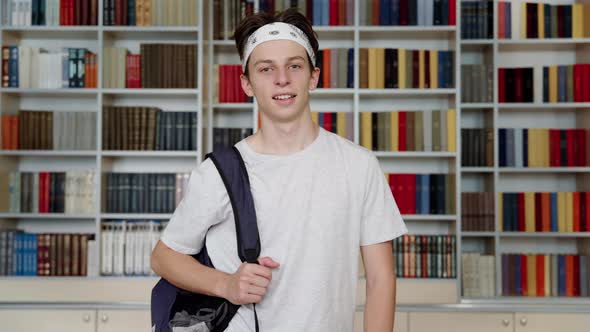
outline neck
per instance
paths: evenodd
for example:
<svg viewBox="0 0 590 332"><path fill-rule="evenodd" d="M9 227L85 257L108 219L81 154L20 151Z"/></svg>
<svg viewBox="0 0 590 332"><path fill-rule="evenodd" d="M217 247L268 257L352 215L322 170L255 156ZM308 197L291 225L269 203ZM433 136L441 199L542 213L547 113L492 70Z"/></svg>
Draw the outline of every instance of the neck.
<svg viewBox="0 0 590 332"><path fill-rule="evenodd" d="M262 124L260 129L253 135L246 140L256 152L264 154L283 155L287 155L301 151L315 140L319 133L319 127L313 122L309 110L302 113L301 117L289 122L282 123L270 120L261 113L261 118Z"/></svg>

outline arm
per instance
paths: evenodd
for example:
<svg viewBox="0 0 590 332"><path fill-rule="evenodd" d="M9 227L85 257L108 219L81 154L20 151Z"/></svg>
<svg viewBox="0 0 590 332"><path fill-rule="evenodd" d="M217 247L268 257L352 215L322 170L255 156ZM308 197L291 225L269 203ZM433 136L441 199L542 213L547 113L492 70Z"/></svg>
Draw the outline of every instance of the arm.
<svg viewBox="0 0 590 332"><path fill-rule="evenodd" d="M393 327L395 310L395 286L396 280L394 270L392 247L392 242L389 241L366 246L361 246L361 252L365 268L367 281L366 288L367 299L364 314L364 332L389 332L393 331Z"/></svg>

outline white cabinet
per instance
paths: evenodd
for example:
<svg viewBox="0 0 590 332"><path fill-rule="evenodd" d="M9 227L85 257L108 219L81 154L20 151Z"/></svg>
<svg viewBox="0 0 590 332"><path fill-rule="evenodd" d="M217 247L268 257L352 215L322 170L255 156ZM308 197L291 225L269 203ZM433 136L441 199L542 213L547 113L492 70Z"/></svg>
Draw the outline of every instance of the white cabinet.
<svg viewBox="0 0 590 332"><path fill-rule="evenodd" d="M396 312L394 322L394 327L393 332L408 332L408 313L402 312ZM363 326L364 322L363 317L363 312L356 312L355 315L354 328L354 332L364 332L364 328Z"/></svg>
<svg viewBox="0 0 590 332"><path fill-rule="evenodd" d="M97 332L142 332L151 331L151 326L150 310L97 310L97 326L98 324Z"/></svg>
<svg viewBox="0 0 590 332"><path fill-rule="evenodd" d="M443 312L411 312L409 315L409 331L412 332L471 332L475 331L480 332L513 332L514 328L513 325L513 313L465 313Z"/></svg>
<svg viewBox="0 0 590 332"><path fill-rule="evenodd" d="M552 332L556 331L571 332L577 332L588 331L590 328L590 314L560 313L515 313L515 332Z"/></svg>
<svg viewBox="0 0 590 332"><path fill-rule="evenodd" d="M96 310L48 309L0 309L0 326L2 331L19 332L26 332L30 331L41 332L95 332L96 324Z"/></svg>

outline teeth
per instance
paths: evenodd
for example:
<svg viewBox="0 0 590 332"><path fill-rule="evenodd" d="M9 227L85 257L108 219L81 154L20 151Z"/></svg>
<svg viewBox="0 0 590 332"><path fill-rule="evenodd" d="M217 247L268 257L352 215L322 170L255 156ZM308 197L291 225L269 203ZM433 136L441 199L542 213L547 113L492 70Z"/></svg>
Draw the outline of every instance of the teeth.
<svg viewBox="0 0 590 332"><path fill-rule="evenodd" d="M281 95L273 97L273 99L277 99L282 100L289 99L293 97L293 95Z"/></svg>

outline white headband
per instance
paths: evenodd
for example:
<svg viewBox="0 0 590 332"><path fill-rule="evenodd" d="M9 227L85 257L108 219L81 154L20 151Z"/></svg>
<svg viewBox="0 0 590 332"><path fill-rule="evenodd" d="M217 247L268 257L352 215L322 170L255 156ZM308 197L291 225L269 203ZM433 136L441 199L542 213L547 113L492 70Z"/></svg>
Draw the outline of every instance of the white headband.
<svg viewBox="0 0 590 332"><path fill-rule="evenodd" d="M242 60L242 68L245 72L248 59L255 47L265 42L275 40L291 40L303 46L306 50L314 66L315 66L315 55L308 39L304 32L294 25L282 22L274 22L262 26L249 36L244 49L244 56Z"/></svg>

